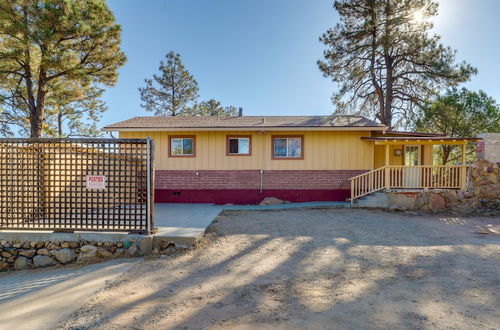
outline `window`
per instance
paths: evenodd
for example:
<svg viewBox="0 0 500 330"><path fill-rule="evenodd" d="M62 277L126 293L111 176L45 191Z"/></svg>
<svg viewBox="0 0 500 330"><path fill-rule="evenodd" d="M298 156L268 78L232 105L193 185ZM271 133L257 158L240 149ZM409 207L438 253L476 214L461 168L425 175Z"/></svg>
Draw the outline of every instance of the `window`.
<svg viewBox="0 0 500 330"><path fill-rule="evenodd" d="M303 159L303 136L273 136L273 159Z"/></svg>
<svg viewBox="0 0 500 330"><path fill-rule="evenodd" d="M229 156L243 156L243 155L247 156L251 155L251 136L227 136L227 140L226 153Z"/></svg>
<svg viewBox="0 0 500 330"><path fill-rule="evenodd" d="M169 136L169 157L195 157L195 136Z"/></svg>

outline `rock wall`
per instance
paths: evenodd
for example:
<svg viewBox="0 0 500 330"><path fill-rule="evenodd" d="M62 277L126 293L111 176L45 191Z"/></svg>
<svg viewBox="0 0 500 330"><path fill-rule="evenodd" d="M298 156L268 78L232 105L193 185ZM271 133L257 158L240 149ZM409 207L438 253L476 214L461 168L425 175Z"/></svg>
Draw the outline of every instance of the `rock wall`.
<svg viewBox="0 0 500 330"><path fill-rule="evenodd" d="M191 248L191 245L183 242L174 242L163 240L154 241L151 237L146 237L142 239L131 239L123 241L111 242L94 242L85 240L71 241L14 241L4 240L0 241L0 271L29 269L76 262L81 263L87 263L96 262L104 259L141 256L149 254L157 255L164 254L170 254L174 252Z"/></svg>
<svg viewBox="0 0 500 330"><path fill-rule="evenodd" d="M500 162L500 133L482 133L477 136L483 140L477 141L477 148L478 158L486 160L495 163Z"/></svg>
<svg viewBox="0 0 500 330"><path fill-rule="evenodd" d="M463 214L479 212L486 214L500 214L500 163L494 163L484 160L477 160L471 167L469 171L469 186L467 191L449 190L430 190L418 192L389 192L389 208L393 209L431 211L434 212L448 210Z"/></svg>

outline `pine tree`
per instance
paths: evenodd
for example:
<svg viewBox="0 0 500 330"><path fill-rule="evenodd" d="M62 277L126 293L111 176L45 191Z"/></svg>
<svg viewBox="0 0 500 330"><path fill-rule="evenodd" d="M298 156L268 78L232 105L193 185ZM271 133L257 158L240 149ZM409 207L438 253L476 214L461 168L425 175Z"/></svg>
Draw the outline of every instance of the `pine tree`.
<svg viewBox="0 0 500 330"><path fill-rule="evenodd" d="M214 99L209 99L211 100L201 102L194 105L188 112L189 115L198 116L237 116L239 112L238 108L234 106L222 106L220 102Z"/></svg>
<svg viewBox="0 0 500 330"><path fill-rule="evenodd" d="M12 126L25 127L29 122L29 136L35 138L40 137L49 117L46 112L47 103L57 104L58 91L52 89L62 80L80 85L85 88L95 88L95 84L113 85L117 78L117 69L127 61L124 54L120 49L120 26L115 23L114 16L103 0L1 0L0 5L0 99L1 103L0 128L4 128L4 134L12 133Z"/></svg>
<svg viewBox="0 0 500 330"><path fill-rule="evenodd" d="M196 101L198 97L198 83L184 66L179 55L171 51L166 55L165 62L161 61L159 69L160 75L153 75L153 79L145 79L146 86L139 89L142 101L141 106L148 111L154 111L155 115L172 116L187 114L190 112L192 106Z"/></svg>
<svg viewBox="0 0 500 330"><path fill-rule="evenodd" d="M470 91L464 88L460 89L453 88L442 95L436 97L432 103L424 106L415 123L415 129L423 132L440 133L452 137L474 137L480 133L489 132L493 133L496 132L500 133L500 105L483 91L475 92ZM443 165L456 162L461 160L460 148L453 145L440 145L437 149L437 160ZM469 155L473 155L473 148L469 148Z"/></svg>
<svg viewBox="0 0 500 330"><path fill-rule="evenodd" d="M66 83L62 82L58 89L58 96L50 99L56 99L56 102L51 102L47 104L47 121L43 128L43 136L64 138L71 137L97 137L101 135L100 130L97 125L100 120L102 115L107 109L106 104L101 99L104 89L94 86L82 86L78 84L68 82Z"/></svg>
<svg viewBox="0 0 500 330"><path fill-rule="evenodd" d="M432 0L338 0L333 4L340 16L340 23L322 35L319 40L328 47L324 52L325 59L317 62L325 77L329 77L339 85L339 90L333 94L332 100L340 112L360 113L377 119L389 127L409 125L420 105L444 87L453 86L468 79L477 71L467 63L455 64L455 51L440 44L440 36L429 34L432 24L427 18L437 15L438 4Z"/></svg>

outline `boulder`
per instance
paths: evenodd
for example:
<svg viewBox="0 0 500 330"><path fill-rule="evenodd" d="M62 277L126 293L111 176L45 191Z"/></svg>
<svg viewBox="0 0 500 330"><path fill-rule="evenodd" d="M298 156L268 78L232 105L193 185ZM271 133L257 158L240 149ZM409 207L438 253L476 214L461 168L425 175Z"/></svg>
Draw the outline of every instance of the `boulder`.
<svg viewBox="0 0 500 330"><path fill-rule="evenodd" d="M40 248L37 252L38 255L44 255L49 256L50 254L50 253L47 249L43 248L41 250Z"/></svg>
<svg viewBox="0 0 500 330"><path fill-rule="evenodd" d="M59 245L56 244L52 242L50 242L46 245L46 249L49 250L55 250L60 248Z"/></svg>
<svg viewBox="0 0 500 330"><path fill-rule="evenodd" d="M474 197L472 198L464 199L457 202L451 205L451 210L460 213L471 213L480 208L481 208L481 202L478 198Z"/></svg>
<svg viewBox="0 0 500 330"><path fill-rule="evenodd" d="M37 251L35 250L23 250L25 251L21 251L20 250L19 255L29 258L31 258L36 255Z"/></svg>
<svg viewBox="0 0 500 330"><path fill-rule="evenodd" d="M80 248L80 253L86 256L90 256L93 257L96 255L96 251L99 249L95 246L91 245L85 245Z"/></svg>
<svg viewBox="0 0 500 330"><path fill-rule="evenodd" d="M80 262L86 262L96 258L96 255L98 248L92 245L83 245L80 249L80 253L77 258L77 261Z"/></svg>
<svg viewBox="0 0 500 330"><path fill-rule="evenodd" d="M137 255L139 251L138 248L134 245L130 246L127 250L127 255L131 256L132 257L138 256Z"/></svg>
<svg viewBox="0 0 500 330"><path fill-rule="evenodd" d="M500 195L500 183L496 183L498 184L492 184L480 186L474 186L474 196L481 198L492 199L498 198Z"/></svg>
<svg viewBox="0 0 500 330"><path fill-rule="evenodd" d="M32 265L31 261L28 258L21 256L17 258L14 263L14 269L19 270L30 268Z"/></svg>
<svg viewBox="0 0 500 330"><path fill-rule="evenodd" d="M138 245L139 251L141 255L145 255L150 254L153 248L153 239L150 237L144 237L146 238L142 238L138 241Z"/></svg>
<svg viewBox="0 0 500 330"><path fill-rule="evenodd" d="M9 263L4 262L0 262L0 271L5 271L9 269L10 267Z"/></svg>
<svg viewBox="0 0 500 330"><path fill-rule="evenodd" d="M289 203L288 201L285 201L275 197L266 197L258 204L261 205L277 205Z"/></svg>
<svg viewBox="0 0 500 330"><path fill-rule="evenodd" d="M500 210L500 199L496 199L492 200L489 200L485 202L485 206L490 209L496 210Z"/></svg>
<svg viewBox="0 0 500 330"><path fill-rule="evenodd" d="M124 255L125 251L123 248L119 248L116 250L114 255L117 257L122 257Z"/></svg>
<svg viewBox="0 0 500 330"><path fill-rule="evenodd" d="M438 211L446 209L446 205L445 200L440 194L436 193L431 193L429 197L430 197L429 209L433 211Z"/></svg>
<svg viewBox="0 0 500 330"><path fill-rule="evenodd" d="M486 178L490 183L494 184L498 183L499 179L498 181L498 175L497 177L496 173L488 173L486 174Z"/></svg>
<svg viewBox="0 0 500 330"><path fill-rule="evenodd" d="M70 262L76 259L77 256L73 250L68 248L52 251L52 256L53 256L61 263L65 264Z"/></svg>
<svg viewBox="0 0 500 330"><path fill-rule="evenodd" d="M3 251L1 254L1 256L5 258L9 258L12 257L12 254L6 251Z"/></svg>
<svg viewBox="0 0 500 330"><path fill-rule="evenodd" d="M463 199L463 194L462 192L457 193L456 191L452 190L443 190L441 193L447 205L450 205L457 201L461 196Z"/></svg>
<svg viewBox="0 0 500 330"><path fill-rule="evenodd" d="M17 249L13 248L4 248L4 251L2 252L6 252L9 253L14 256L16 256L18 253Z"/></svg>
<svg viewBox="0 0 500 330"><path fill-rule="evenodd" d="M100 258L109 258L113 257L113 254L105 249L101 248L98 248L96 252L96 256Z"/></svg>
<svg viewBox="0 0 500 330"><path fill-rule="evenodd" d="M33 262L35 267L43 267L50 266L56 264L56 261L51 257L44 255L38 255L33 258Z"/></svg>
<svg viewBox="0 0 500 330"><path fill-rule="evenodd" d="M470 198L474 197L474 193L471 191L466 191L464 192L463 193L463 198Z"/></svg>

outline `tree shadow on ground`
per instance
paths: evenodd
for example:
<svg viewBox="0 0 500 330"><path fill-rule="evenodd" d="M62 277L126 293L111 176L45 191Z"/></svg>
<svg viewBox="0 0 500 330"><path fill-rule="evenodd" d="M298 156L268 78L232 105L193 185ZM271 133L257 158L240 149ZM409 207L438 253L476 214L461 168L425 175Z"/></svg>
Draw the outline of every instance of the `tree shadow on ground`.
<svg viewBox="0 0 500 330"><path fill-rule="evenodd" d="M495 311L499 307L500 236L479 237L470 232L469 227L449 228L449 224L432 217L409 217L378 211L322 210L296 211L272 212L224 212L210 229L220 235L204 249L165 260L153 260L136 267L123 281L100 296L63 326L145 328L232 328L240 326L286 328L486 328L500 324L500 318Z"/></svg>

